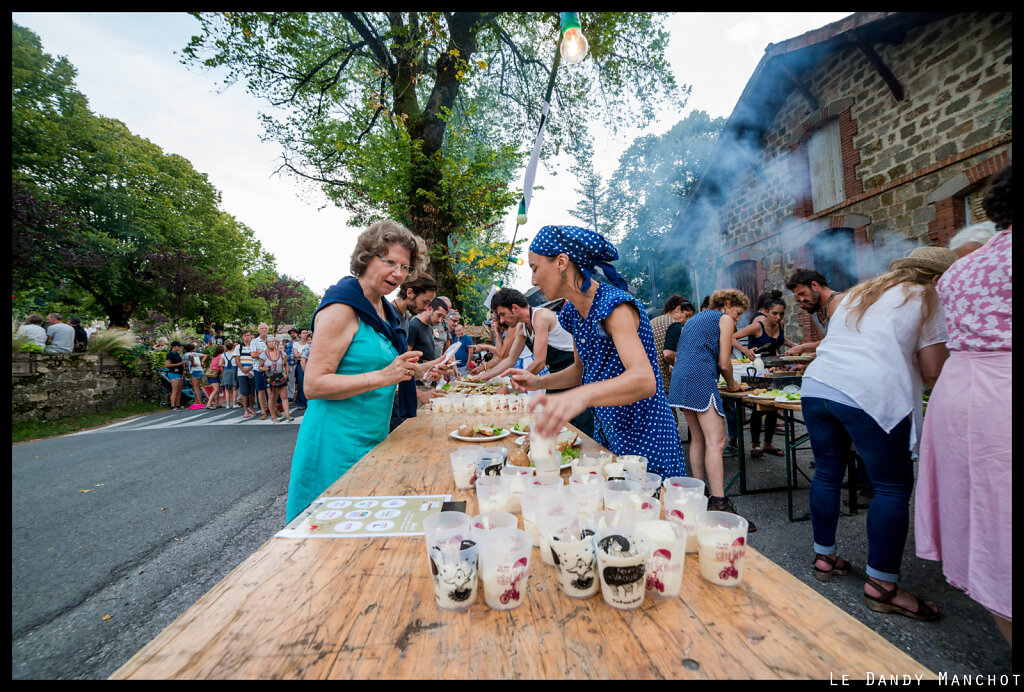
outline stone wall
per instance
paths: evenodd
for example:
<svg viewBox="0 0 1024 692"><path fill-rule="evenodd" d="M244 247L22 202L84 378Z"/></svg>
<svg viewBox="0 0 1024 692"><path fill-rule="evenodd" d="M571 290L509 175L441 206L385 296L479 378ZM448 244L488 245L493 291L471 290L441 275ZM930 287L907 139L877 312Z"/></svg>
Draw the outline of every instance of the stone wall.
<svg viewBox="0 0 1024 692"><path fill-rule="evenodd" d="M815 268L808 243L816 234L838 228L853 228L855 246L849 261L858 281L886 272L890 261L921 245L942 244L964 223L964 196L981 192L989 175L1011 162L1012 134L994 99L1012 86L1012 13L960 13L910 29L899 44L873 46L903 87L903 99L899 101L854 44L839 48L797 77L823 107L813 112L797 89L787 95L752 157L758 160L732 185L725 204L717 210L718 224L705 223L706 233L720 233L720 257L708 258L708 266L718 266L714 288L729 287L739 262L755 261L760 290L782 288L789 306L785 323L787 335L795 341L815 339L783 285L795 268ZM816 127L834 117L839 120L846 199L827 209L811 210L806 141Z"/></svg>
<svg viewBox="0 0 1024 692"><path fill-rule="evenodd" d="M110 410L134 403L162 398L164 393L147 363L141 374L135 375L112 356L103 354L77 354L59 355L12 352L12 423L34 420L52 420Z"/></svg>

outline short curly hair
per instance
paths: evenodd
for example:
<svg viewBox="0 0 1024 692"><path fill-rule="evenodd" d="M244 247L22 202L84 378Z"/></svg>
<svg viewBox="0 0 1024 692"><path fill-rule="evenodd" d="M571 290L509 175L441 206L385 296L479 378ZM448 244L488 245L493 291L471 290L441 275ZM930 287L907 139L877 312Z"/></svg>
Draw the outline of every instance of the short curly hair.
<svg viewBox="0 0 1024 692"><path fill-rule="evenodd" d="M362 276L371 260L377 255L385 255L390 247L396 244L408 250L410 255L410 265L413 269L407 278L411 278L427 269L427 248L425 242L400 223L392 220L384 220L372 224L359 235L351 258L350 271L356 277Z"/></svg>
<svg viewBox="0 0 1024 692"><path fill-rule="evenodd" d="M1012 163L995 174L992 179L982 201L982 205L988 218L996 224L997 229L1004 230L1012 225L1012 209L1013 205L1012 184Z"/></svg>
<svg viewBox="0 0 1024 692"><path fill-rule="evenodd" d="M722 289L714 291L710 296L709 305L711 309L719 310L728 302L731 307L742 307L744 311L748 308L750 303L748 297L739 289Z"/></svg>

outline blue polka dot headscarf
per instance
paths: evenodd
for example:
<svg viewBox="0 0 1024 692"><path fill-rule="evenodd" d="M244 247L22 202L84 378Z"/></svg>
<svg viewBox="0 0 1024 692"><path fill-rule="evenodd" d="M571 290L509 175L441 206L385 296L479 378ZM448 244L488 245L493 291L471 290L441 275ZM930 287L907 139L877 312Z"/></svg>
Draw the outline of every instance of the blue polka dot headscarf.
<svg viewBox="0 0 1024 692"><path fill-rule="evenodd" d="M593 231L579 227L562 225L556 226L543 226L530 244L529 250L539 255L551 257L564 253L577 265L583 277L581 291L586 292L591 285L590 279L596 268L600 268L611 283L622 290L628 291L628 284L616 271L610 262L618 259L618 251L610 242L601 235Z"/></svg>

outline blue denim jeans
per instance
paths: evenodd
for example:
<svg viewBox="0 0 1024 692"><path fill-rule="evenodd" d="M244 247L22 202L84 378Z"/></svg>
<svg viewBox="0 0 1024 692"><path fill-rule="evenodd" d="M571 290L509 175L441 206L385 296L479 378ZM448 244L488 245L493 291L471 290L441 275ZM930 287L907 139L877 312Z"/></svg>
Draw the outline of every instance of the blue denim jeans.
<svg viewBox="0 0 1024 692"><path fill-rule="evenodd" d="M303 390L304 376L304 372L300 363L297 363L295 370L295 400L297 406L307 406L307 401Z"/></svg>
<svg viewBox="0 0 1024 692"><path fill-rule="evenodd" d="M728 436L727 445L729 440L735 440L737 437L737 418L736 405L734 399L722 397L723 410L727 428Z"/></svg>
<svg viewBox="0 0 1024 692"><path fill-rule="evenodd" d="M802 412L809 436L815 461L815 473L810 487L809 498L815 553L830 554L836 550L836 534L841 496L841 486L853 444L863 461L874 487L874 496L867 513L868 561L866 572L868 576L890 582L897 582L909 526L909 503L913 487L914 477L909 445L911 419L910 414L887 433L862 409L815 397L804 397L802 401Z"/></svg>

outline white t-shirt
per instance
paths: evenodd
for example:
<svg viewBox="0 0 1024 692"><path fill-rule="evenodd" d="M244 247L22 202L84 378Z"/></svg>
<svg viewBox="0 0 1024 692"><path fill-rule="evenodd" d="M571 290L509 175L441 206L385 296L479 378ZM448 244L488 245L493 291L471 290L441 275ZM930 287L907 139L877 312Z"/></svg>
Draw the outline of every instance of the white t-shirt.
<svg viewBox="0 0 1024 692"><path fill-rule="evenodd" d="M928 322L921 326L924 304L920 296L923 287L913 287L910 299L904 302L903 286L896 286L885 292L864 314L857 329L853 326L855 319L849 312L850 298L845 296L830 320L828 333L817 349L817 356L805 371L803 393L813 397L814 385L807 380L819 382L845 395L875 420L887 434L909 414L913 414L909 447L916 453L923 417L922 405L923 385L917 354L922 348L948 340L944 309L938 303ZM851 317L849 326L846 321L847 315Z"/></svg>
<svg viewBox="0 0 1024 692"><path fill-rule="evenodd" d="M23 335L27 338L29 342L42 346L46 345L47 332L40 325L34 324L26 324L19 327L18 332L19 335Z"/></svg>

